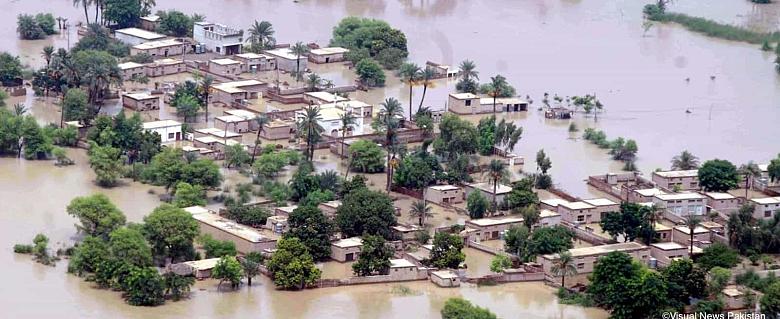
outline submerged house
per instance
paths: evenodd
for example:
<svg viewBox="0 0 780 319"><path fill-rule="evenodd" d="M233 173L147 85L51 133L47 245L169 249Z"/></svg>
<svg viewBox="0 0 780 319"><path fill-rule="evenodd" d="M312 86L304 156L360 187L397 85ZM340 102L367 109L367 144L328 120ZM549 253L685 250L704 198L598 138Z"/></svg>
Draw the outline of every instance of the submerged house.
<svg viewBox="0 0 780 319"><path fill-rule="evenodd" d="M339 47L325 47L327 48L312 49L309 53L309 60L314 63L327 63L340 62L345 60L345 54L351 50L345 48Z"/></svg>
<svg viewBox="0 0 780 319"><path fill-rule="evenodd" d="M121 42L133 46L141 44L147 42L161 40L167 37L164 35L137 28L127 28L125 29L120 29L115 31L115 38Z"/></svg>
<svg viewBox="0 0 780 319"><path fill-rule="evenodd" d="M185 44L176 39L165 39L162 40L146 42L132 46L131 49L131 55L147 54L153 57L165 57L181 55L185 52L186 48Z"/></svg>

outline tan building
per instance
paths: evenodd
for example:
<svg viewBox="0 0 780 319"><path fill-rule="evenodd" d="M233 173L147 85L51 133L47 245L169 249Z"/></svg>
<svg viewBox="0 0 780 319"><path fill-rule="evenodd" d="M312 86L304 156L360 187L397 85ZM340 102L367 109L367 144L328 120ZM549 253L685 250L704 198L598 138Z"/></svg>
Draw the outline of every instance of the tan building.
<svg viewBox="0 0 780 319"><path fill-rule="evenodd" d="M160 107L160 97L151 95L147 93L126 93L122 95L122 99L123 107L126 107L136 111L141 111L158 110Z"/></svg>
<svg viewBox="0 0 780 319"><path fill-rule="evenodd" d="M425 230L420 227L414 224L406 225L402 224L398 224L391 227L393 233L396 238L404 241L408 241L415 240L417 233Z"/></svg>
<svg viewBox="0 0 780 319"><path fill-rule="evenodd" d="M332 93L321 91L316 92L304 92L303 97L306 103L318 105L323 104L327 104L350 101L349 99Z"/></svg>
<svg viewBox="0 0 780 319"><path fill-rule="evenodd" d="M767 219L771 218L780 211L780 197L770 197L766 198L754 198L750 200L750 203L754 205L754 210L753 217L757 219Z"/></svg>
<svg viewBox="0 0 780 319"><path fill-rule="evenodd" d="M342 204L340 200L334 200L326 202L318 204L318 208L323 212L323 214L329 217L330 218L334 218L338 209L341 205Z"/></svg>
<svg viewBox="0 0 780 319"><path fill-rule="evenodd" d="M729 285L724 288L722 292L724 297L725 309L728 310L742 309L746 308L745 299L745 293L736 286L734 285ZM751 288L743 288L748 290ZM754 310L752 309L746 309L749 310Z"/></svg>
<svg viewBox="0 0 780 319"><path fill-rule="evenodd" d="M698 170L682 170L680 171L660 171L652 173L652 180L658 187L669 191L674 190L676 185L681 190L686 191L697 190L699 189Z"/></svg>
<svg viewBox="0 0 780 319"><path fill-rule="evenodd" d="M161 57L182 56L186 49L186 45L178 40L172 39L166 39L164 40L145 42L131 47L130 51L132 56L140 54L146 54L156 58L157 57Z"/></svg>
<svg viewBox="0 0 780 319"><path fill-rule="evenodd" d="M457 114L477 114L480 104L480 97L474 94L470 93L451 93L448 97L447 109L451 112Z"/></svg>
<svg viewBox="0 0 780 319"><path fill-rule="evenodd" d="M681 245L681 244L674 242L661 242L650 244L651 256L657 260L657 267L663 267L667 266L674 260L689 257L690 253L690 247ZM693 251L694 254L699 254L703 251L701 248L694 246Z"/></svg>
<svg viewBox="0 0 780 319"><path fill-rule="evenodd" d="M603 216L607 213L612 212L620 212L620 205L615 202L605 198L598 198L594 199L586 199L582 201L594 207L593 214L596 219L592 222L599 222Z"/></svg>
<svg viewBox="0 0 780 319"><path fill-rule="evenodd" d="M430 278L433 283L440 287L460 287L460 279L458 275L454 271L448 270L441 270L439 271L435 271L431 272Z"/></svg>
<svg viewBox="0 0 780 319"><path fill-rule="evenodd" d="M185 208L199 223L201 234L210 234L214 239L232 241L235 245L237 251L243 254L247 254L251 252L259 252L272 249L276 247L276 239L268 237L249 227L239 224L234 221L222 218L222 217L199 206Z"/></svg>
<svg viewBox="0 0 780 319"><path fill-rule="evenodd" d="M711 231L703 227L699 226L694 229L694 245L700 247L705 247L709 246L712 242ZM682 245L687 246L691 246L690 235L690 229L685 226L674 226L673 229L673 233L672 237L673 241Z"/></svg>
<svg viewBox="0 0 780 319"><path fill-rule="evenodd" d="M539 219L537 225L543 227L548 227L558 225L560 224L562 219L560 214L554 211L546 209L542 209L540 212Z"/></svg>
<svg viewBox="0 0 780 319"><path fill-rule="evenodd" d="M296 205L291 205L293 206L276 207L274 210L274 215L283 216L289 216L294 210L298 208L298 206Z"/></svg>
<svg viewBox="0 0 780 319"><path fill-rule="evenodd" d="M349 52L349 49L344 48L340 47L325 47L327 48L312 49L309 53L309 61L316 63L327 63L340 62L345 60L345 54Z"/></svg>
<svg viewBox="0 0 780 319"><path fill-rule="evenodd" d="M276 69L276 62L274 58L266 55L254 53L244 53L238 54L232 58L242 63L241 67L243 72L247 72L268 71Z"/></svg>
<svg viewBox="0 0 780 319"><path fill-rule="evenodd" d="M740 199L728 193L705 192L701 194L706 197L706 202L708 207L712 210L717 211L722 217L727 219L730 214L734 212L737 212L742 203Z"/></svg>
<svg viewBox="0 0 780 319"><path fill-rule="evenodd" d="M122 71L123 81L129 81L132 79L139 79L146 75L146 67L145 65L133 62L127 62L118 64L119 69Z"/></svg>
<svg viewBox="0 0 780 319"><path fill-rule="evenodd" d="M276 49L264 51L264 55L265 54L272 57L276 60L277 68L289 72L294 72L299 66L301 71L307 70L307 57L304 55L299 56L293 53L290 48L280 48Z"/></svg>
<svg viewBox="0 0 780 319"><path fill-rule="evenodd" d="M224 58L222 59L218 59L210 60L208 64L209 70L212 73L223 76L229 77L238 75L243 72L242 68L242 64L240 61Z"/></svg>
<svg viewBox="0 0 780 319"><path fill-rule="evenodd" d="M656 223L654 227L654 229L656 233L656 238L657 238L659 242L668 242L672 241L672 227L667 226L660 223Z"/></svg>
<svg viewBox="0 0 780 319"><path fill-rule="evenodd" d="M630 192L629 195L628 201L632 203L640 203L653 202L655 195L668 194L662 190L658 188L651 188L649 189L636 189Z"/></svg>
<svg viewBox="0 0 780 319"><path fill-rule="evenodd" d="M494 187L491 183L485 182L480 183L474 183L466 185L466 198L474 191L481 191L483 196L485 196L488 200L492 202L494 193ZM511 192L512 188L509 186L499 183L496 188L495 197L497 203L503 203L505 196Z"/></svg>
<svg viewBox="0 0 780 319"><path fill-rule="evenodd" d="M550 199L545 199L540 201L540 208L550 210L556 212L560 211L559 210L559 206L563 203L568 203L568 201L563 199L557 198L552 198Z"/></svg>
<svg viewBox="0 0 780 319"><path fill-rule="evenodd" d="M190 275L194 276L198 280L209 278L211 277L211 272L216 265L220 258L211 258L199 260L182 262L182 263L171 266L173 272L184 276Z"/></svg>
<svg viewBox="0 0 780 319"><path fill-rule="evenodd" d="M505 112L514 112L527 111L528 107L528 102L515 97L507 98L498 98L494 100L492 97L480 98L479 96L469 93L449 93L447 108L450 112L458 114L472 114L493 113L495 101L495 109L496 113Z"/></svg>
<svg viewBox="0 0 780 319"><path fill-rule="evenodd" d="M156 31L160 24L160 17L156 15L151 15L142 17L139 18L140 22L140 28L149 31Z"/></svg>
<svg viewBox="0 0 780 319"><path fill-rule="evenodd" d="M689 215L703 216L706 212L706 206L707 202L705 197L698 193L694 193L683 193L661 194L654 196L654 200L653 203L658 207L664 207L666 211L666 217L677 223Z"/></svg>
<svg viewBox="0 0 780 319"><path fill-rule="evenodd" d="M245 133L250 131L251 122L255 122L253 120L249 120L243 117L232 115L217 116L214 121L214 127L221 130L226 130L233 131L239 133Z"/></svg>
<svg viewBox="0 0 780 319"><path fill-rule="evenodd" d="M268 87L267 83L255 80L244 80L240 81L229 82L212 85L212 94L210 97L212 103L222 103L226 105L231 105L238 102L240 104L247 100L262 99L262 92Z"/></svg>
<svg viewBox="0 0 780 319"><path fill-rule="evenodd" d="M193 132L195 137L204 137L208 136L220 139L227 139L231 140L240 141L242 136L243 135L230 131L226 131L215 128L203 128L201 129L197 129Z"/></svg>
<svg viewBox="0 0 780 319"><path fill-rule="evenodd" d="M465 221L465 226L476 231L469 236L469 240L476 241L498 240L504 232L513 227L523 225L523 218L515 217L505 217L503 218L485 218Z"/></svg>
<svg viewBox="0 0 780 319"><path fill-rule="evenodd" d="M152 41L156 41L164 39L167 36L136 28L127 28L125 29L120 29L115 31L114 37L121 42L133 46L143 43Z"/></svg>
<svg viewBox="0 0 780 319"><path fill-rule="evenodd" d="M264 125L264 129L260 134L262 138L269 140L278 140L283 139L288 140L293 137L294 137L297 131L297 123L293 120L284 120L276 119Z"/></svg>
<svg viewBox="0 0 780 319"><path fill-rule="evenodd" d="M341 262L349 262L357 260L361 251L363 245L361 237L352 237L350 238L342 239L331 243L331 259Z"/></svg>
<svg viewBox="0 0 780 319"><path fill-rule="evenodd" d="M391 259L390 262L391 263L390 268L388 275L392 277L395 280L401 281L410 280L418 280L418 270L416 265L405 259Z"/></svg>
<svg viewBox="0 0 780 319"><path fill-rule="evenodd" d="M574 259L578 275L584 275L593 272L595 264L599 258L616 251L626 253L641 263L646 265L650 257L650 248L635 242L622 243L570 249L569 251ZM559 258L559 254L549 254L537 257L537 263L541 264L545 274L549 278L553 278L557 277L552 270L554 264Z"/></svg>
<svg viewBox="0 0 780 319"><path fill-rule="evenodd" d="M227 109L222 112L226 115L230 115L239 117L249 122L249 131L256 131L260 125L255 120L258 116L258 114L247 110L239 109Z"/></svg>
<svg viewBox="0 0 780 319"><path fill-rule="evenodd" d="M185 63L181 60L168 58L155 61L146 65L146 75L149 77L154 77L178 74L187 71Z"/></svg>
<svg viewBox="0 0 780 319"><path fill-rule="evenodd" d="M457 186L451 185L437 185L428 187L425 196L426 200L434 203L451 205L463 202L464 198L463 190Z"/></svg>
<svg viewBox="0 0 780 319"><path fill-rule="evenodd" d="M562 220L569 223L586 224L598 222L601 218L600 214L596 213L596 207L581 201L576 202L563 202L558 205L558 211L561 215Z"/></svg>

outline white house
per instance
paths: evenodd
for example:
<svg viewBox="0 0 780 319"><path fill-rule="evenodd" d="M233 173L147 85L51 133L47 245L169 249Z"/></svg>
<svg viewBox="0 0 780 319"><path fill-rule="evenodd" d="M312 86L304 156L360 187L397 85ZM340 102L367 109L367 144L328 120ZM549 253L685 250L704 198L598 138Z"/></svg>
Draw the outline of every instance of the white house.
<svg viewBox="0 0 780 319"><path fill-rule="evenodd" d="M131 46L133 46L152 41L156 41L164 39L167 36L153 32L152 32L137 28L128 28L124 29L120 29L115 31L115 38L120 41Z"/></svg>
<svg viewBox="0 0 780 319"><path fill-rule="evenodd" d="M207 50L215 52L221 55L231 55L240 54L243 41L243 30L233 28L225 25L208 22L196 22L193 28L193 38L196 42L204 44Z"/></svg>
<svg viewBox="0 0 780 319"><path fill-rule="evenodd" d="M357 135L362 135L364 132L364 117L359 115L363 113L363 108L352 108L339 105L337 108L336 104L325 104L320 106L320 118L318 122L323 129L324 134L328 134L334 137L340 137L342 128L340 117L346 112L354 114L355 118L354 124L348 126L346 136ZM296 122L300 122L304 118L305 111L301 110L296 112ZM344 104L348 102L342 102L338 104Z"/></svg>
<svg viewBox="0 0 780 319"><path fill-rule="evenodd" d="M304 55L299 56L293 53L290 48L280 48L276 49L264 51L265 54L273 57L276 59L278 68L285 71L291 72L295 71L300 63L300 70L305 70L307 67L307 57Z"/></svg>
<svg viewBox="0 0 780 319"><path fill-rule="evenodd" d="M172 120L163 120L159 121L147 122L143 123L143 128L145 131L158 133L161 138L161 142L164 143L174 141L178 141L182 139L182 123Z"/></svg>

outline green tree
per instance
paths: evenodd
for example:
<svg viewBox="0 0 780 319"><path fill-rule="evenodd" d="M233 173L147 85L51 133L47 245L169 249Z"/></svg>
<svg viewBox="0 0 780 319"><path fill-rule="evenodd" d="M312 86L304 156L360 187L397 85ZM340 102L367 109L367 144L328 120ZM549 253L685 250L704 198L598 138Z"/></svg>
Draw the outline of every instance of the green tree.
<svg viewBox="0 0 780 319"><path fill-rule="evenodd" d="M80 50L72 54L72 59L74 68L79 75L79 80L75 85L77 86L86 87L88 95L88 101L92 104L102 101L108 93L110 85L121 85L123 77L121 69L119 69L116 58L104 51L88 50ZM95 113L99 113L98 108Z"/></svg>
<svg viewBox="0 0 780 319"><path fill-rule="evenodd" d="M19 34L21 39L26 40L36 40L45 38L46 34L36 20L32 15L24 14L19 14L17 20L17 31Z"/></svg>
<svg viewBox="0 0 780 319"><path fill-rule="evenodd" d="M491 261L490 268L491 271L496 273L500 273L505 269L509 268L512 266L512 262L510 258L509 257L505 255L499 254L494 257Z"/></svg>
<svg viewBox="0 0 780 319"><path fill-rule="evenodd" d="M277 249L267 263L268 269L272 274L275 286L285 289L303 289L314 284L321 276L321 271L317 269L311 256L305 247L298 238L282 238L277 244Z"/></svg>
<svg viewBox="0 0 780 319"><path fill-rule="evenodd" d="M109 248L107 242L101 238L90 236L86 236L74 249L69 261L68 272L81 276L88 273L95 273L97 270L100 264L109 258Z"/></svg>
<svg viewBox="0 0 780 319"><path fill-rule="evenodd" d="M321 139L321 135L324 130L324 128L319 124L322 119L320 112L320 107L311 105L304 107L302 116L297 121L298 136L304 138L307 145L306 157L308 161L313 161L314 152L316 145Z"/></svg>
<svg viewBox="0 0 780 319"><path fill-rule="evenodd" d="M412 119L412 111L413 87L419 81L422 70L419 66L412 62L403 63L400 67L398 74L402 81L408 85L409 89L409 118Z"/></svg>
<svg viewBox="0 0 780 319"><path fill-rule="evenodd" d="M52 149L51 139L47 136L32 116L25 116L22 123L22 135L24 146L24 157L29 160L42 159L47 159Z"/></svg>
<svg viewBox="0 0 780 319"><path fill-rule="evenodd" d="M164 280L155 268L149 267L134 268L126 279L125 299L129 304L137 306L156 306L164 303L164 297L165 285Z"/></svg>
<svg viewBox="0 0 780 319"><path fill-rule="evenodd" d="M121 28L125 28L132 27L137 25L142 14L142 10L141 1L137 0L104 0L103 18L107 21L116 23Z"/></svg>
<svg viewBox="0 0 780 319"><path fill-rule="evenodd" d="M250 162L251 158L249 154L246 150L242 144L234 144L226 147L225 152L225 163L227 166L227 168L235 167L239 167Z"/></svg>
<svg viewBox="0 0 780 319"><path fill-rule="evenodd" d="M388 274L391 266L390 260L394 254L394 249L386 243L385 239L379 236L366 235L362 237L362 246L359 259L352 266L353 272L359 276L384 275Z"/></svg>
<svg viewBox="0 0 780 319"><path fill-rule="evenodd" d="M780 154L778 154L777 158L771 160L767 168L768 174L769 177L772 182L779 181L780 181Z"/></svg>
<svg viewBox="0 0 780 319"><path fill-rule="evenodd" d="M573 248L573 240L575 237L574 233L570 230L560 225L538 228L532 232L527 247L529 257L539 255L559 253Z"/></svg>
<svg viewBox="0 0 780 319"><path fill-rule="evenodd" d="M37 24L42 30L46 35L50 35L58 33L55 27L56 22L54 16L50 13L39 13L35 15L35 20ZM53 52L53 47L52 50Z"/></svg>
<svg viewBox="0 0 780 319"><path fill-rule="evenodd" d="M737 188L739 180L737 169L730 161L716 159L704 162L698 171L699 184L703 190L711 192L726 192L731 189Z"/></svg>
<svg viewBox="0 0 780 319"><path fill-rule="evenodd" d="M436 157L429 153L425 149L421 149L403 157L398 167L394 169L393 180L395 184L403 187L422 191L427 187L435 183L439 176L441 176L443 170Z"/></svg>
<svg viewBox="0 0 780 319"><path fill-rule="evenodd" d="M194 22L195 22L191 17L177 10L171 10L167 11L158 11L156 16L159 16L159 24L157 31L170 36L179 37L185 37L191 34Z"/></svg>
<svg viewBox="0 0 780 319"><path fill-rule="evenodd" d="M709 270L715 267L731 268L737 265L741 260L737 252L726 245L721 243L713 243L713 244L705 248L700 256L695 261L702 269Z"/></svg>
<svg viewBox="0 0 780 319"><path fill-rule="evenodd" d="M482 92L487 91L486 93L493 98L493 113L496 113L496 99L504 95L504 91L507 91L506 86L507 88L508 84L505 77L500 75L494 76L496 77L491 77L491 82L484 88L486 89Z"/></svg>
<svg viewBox="0 0 780 319"><path fill-rule="evenodd" d="M489 164L487 170L488 175L491 182L493 186L493 193L492 197L493 205L493 210L498 210L497 197L497 188L499 184L504 181L508 180L509 172L505 167L502 161L497 159L493 159Z"/></svg>
<svg viewBox="0 0 780 319"><path fill-rule="evenodd" d="M591 283L587 290L589 295L601 306L611 311L612 318L652 318L667 306L667 287L659 273L645 269L627 254L622 252L612 252L599 259L599 263L595 266L590 278Z"/></svg>
<svg viewBox="0 0 780 319"><path fill-rule="evenodd" d="M522 225L509 228L506 233L504 237L505 244L504 249L507 252L513 254L517 256L523 260L527 260L529 244L530 240L530 231L528 227Z"/></svg>
<svg viewBox="0 0 780 319"><path fill-rule="evenodd" d="M671 168L674 170L688 170L697 169L699 166L699 159L694 155L687 150L683 150L682 153L674 157L671 162Z"/></svg>
<svg viewBox="0 0 780 319"><path fill-rule="evenodd" d="M154 255L159 258L170 259L170 262L176 262L182 260L186 260L194 253L193 241L199 232L198 222L193 218L191 214L180 208L166 204L164 204L154 209L155 210L144 218L143 230L146 237L152 246Z"/></svg>
<svg viewBox="0 0 780 319"><path fill-rule="evenodd" d="M432 211L431 213L432 209L425 200L419 200L421 201L416 201L412 203L410 210L410 217L418 217L419 226L425 226L425 219L430 216L433 216Z"/></svg>
<svg viewBox="0 0 780 319"><path fill-rule="evenodd" d="M297 55L296 64L296 73L295 71L296 83L302 78L302 74L300 68L300 61L301 57L306 55L310 51L309 47L301 42L297 42L289 48L291 53Z"/></svg>
<svg viewBox="0 0 780 319"><path fill-rule="evenodd" d="M243 270L241 265L235 256L223 256L217 262L211 273L212 278L218 279L220 280L218 287L225 281L229 282L232 289L236 289L240 286Z"/></svg>
<svg viewBox="0 0 780 319"><path fill-rule="evenodd" d="M419 74L419 81L423 88L423 93L418 107L418 111L422 110L425 97L428 88L434 86L434 80L436 76L435 70L427 65ZM410 109L411 109L411 104L409 105Z"/></svg>
<svg viewBox="0 0 780 319"><path fill-rule="evenodd" d="M148 267L152 265L152 252L143 235L137 228L123 227L112 231L109 237L109 249L110 257L125 263L138 267Z"/></svg>
<svg viewBox="0 0 780 319"><path fill-rule="evenodd" d="M633 203L624 203L620 205L620 212L607 212L600 221L600 225L604 231L608 233L615 239L620 236L627 242L632 241L639 237L646 232L652 232L654 228L645 217L649 212L650 208ZM650 239L655 236L649 236Z"/></svg>
<svg viewBox="0 0 780 319"><path fill-rule="evenodd" d="M459 67L460 71L460 78L456 85L456 91L463 93L469 93L476 94L479 90L477 80L479 80L478 71L476 71L476 65L473 61L469 60L465 60L460 63Z"/></svg>
<svg viewBox="0 0 780 319"><path fill-rule="evenodd" d="M386 171L386 190L389 192L392 186L393 165L398 147L397 133L401 126L400 119L403 115L403 111L400 102L394 98L388 98L380 105L381 109L372 125L379 135L383 133L385 137L384 144L386 151L386 161L388 168Z"/></svg>
<svg viewBox="0 0 780 319"><path fill-rule="evenodd" d="M176 98L173 104L175 104L176 110L177 115L182 116L185 122L189 123L189 120L196 117L199 110L200 110L201 106L197 98L191 95L183 95Z"/></svg>
<svg viewBox="0 0 780 319"><path fill-rule="evenodd" d="M390 240L391 235L390 227L396 224L395 210L391 200L386 194L362 188L353 191L345 195L342 200L342 204L337 210L336 222L343 235L348 237L359 236L366 234L371 235L378 235Z"/></svg>
<svg viewBox="0 0 780 319"><path fill-rule="evenodd" d="M363 59L356 64L355 69L359 79L362 84L371 87L379 87L384 86L386 79L384 72L377 62L373 60L369 59Z"/></svg>
<svg viewBox="0 0 780 319"><path fill-rule="evenodd" d="M497 319L496 315L492 313L487 309L472 305L470 301L459 298L449 298L442 309L441 312L442 319Z"/></svg>
<svg viewBox="0 0 780 319"><path fill-rule="evenodd" d="M288 220L289 230L285 235L287 237L293 237L297 238L306 246L307 250L314 260L327 260L330 256L330 239L335 231L334 226L330 220L324 215L320 209L315 206L302 206L295 209L289 216Z"/></svg>
<svg viewBox="0 0 780 319"><path fill-rule="evenodd" d="M406 37L402 31L391 28L385 21L354 17L348 17L341 20L339 24L333 29L333 33L330 45L344 47L352 50L348 56L351 61L356 64L370 57L376 59L389 68L398 67L401 61L405 60L408 54Z"/></svg>
<svg viewBox="0 0 780 319"><path fill-rule="evenodd" d="M77 88L73 88L68 90L63 99L62 106L62 116L64 121L78 121L81 123L88 124L94 117L93 112L89 106L87 94L82 90Z"/></svg>
<svg viewBox="0 0 780 319"><path fill-rule="evenodd" d="M22 79L22 66L19 58L8 53L4 52L0 52L0 82L4 85L8 85L12 83L18 79Z"/></svg>
<svg viewBox="0 0 780 319"><path fill-rule="evenodd" d="M667 294L670 299L670 305L676 309L681 309L689 303L690 298L701 298L705 296L707 285L706 272L697 266L689 259L678 259L673 261L666 267L660 270L668 287Z"/></svg>
<svg viewBox="0 0 780 319"><path fill-rule="evenodd" d="M263 115L256 115L254 120L258 127L257 135L256 136L253 150L251 156L250 163L255 163L255 158L258 153L258 148L261 144L260 136L265 129L265 126L271 122L267 116Z"/></svg>
<svg viewBox="0 0 780 319"><path fill-rule="evenodd" d="M241 265L243 272L243 276L247 278L247 282L250 287L252 284L252 278L260 274L260 261L253 258L247 257L242 258L238 259Z"/></svg>
<svg viewBox="0 0 780 319"><path fill-rule="evenodd" d="M439 125L440 133L434 141L433 146L435 153L448 159L452 160L463 154L473 154L477 152L478 140L478 133L473 124L453 114L445 113Z"/></svg>
<svg viewBox="0 0 780 319"><path fill-rule="evenodd" d="M349 131L351 127L355 125L357 118L350 112L343 112L339 117L339 121L341 125L341 134L340 153L346 157L348 157L344 152L344 148L346 133Z"/></svg>
<svg viewBox="0 0 780 319"><path fill-rule="evenodd" d="M120 171L122 163L120 158L121 150L110 146L99 146L93 142L88 152L90 165L96 174L96 181L100 186L109 187L115 186L117 184L120 177Z"/></svg>
<svg viewBox="0 0 780 319"><path fill-rule="evenodd" d="M715 296L721 295L723 290L731 279L731 271L725 268L719 267L713 267L709 272L710 279L708 283L710 290L710 294Z"/></svg>
<svg viewBox="0 0 780 319"><path fill-rule="evenodd" d="M172 204L177 207L184 208L192 206L204 206L207 202L205 196L206 196L205 191L202 186L198 185L192 185L188 183L184 182L180 182L176 187L174 198Z"/></svg>
<svg viewBox="0 0 780 319"><path fill-rule="evenodd" d="M123 213L103 194L96 194L90 196L74 198L67 207L68 214L79 220L80 224L75 226L79 231L91 236L107 239L111 232L125 224L126 219Z"/></svg>
<svg viewBox="0 0 780 319"><path fill-rule="evenodd" d="M370 173L377 173L385 170L385 164L384 153L381 147L376 144L376 143L369 140L359 140L349 145L349 153L351 157L351 167L355 172Z"/></svg>
<svg viewBox="0 0 780 319"><path fill-rule="evenodd" d="M776 282L769 286L760 300L760 305L762 313L768 314L768 318L778 318L778 313L780 313L780 282Z"/></svg>
<svg viewBox="0 0 780 319"><path fill-rule="evenodd" d="M464 246L463 239L455 234L449 234L441 232L434 235L433 248L430 255L430 265L442 269L449 268L454 269L458 269L460 265L465 259L465 255L462 251Z"/></svg>
<svg viewBox="0 0 780 319"><path fill-rule="evenodd" d="M178 275L172 272L168 272L163 275L164 284L165 288L165 295L169 296L172 300L177 301L189 295L191 288L194 284L196 280L192 277Z"/></svg>
<svg viewBox="0 0 780 319"><path fill-rule="evenodd" d="M226 256L237 256L237 251L234 242L227 240L218 240L207 234L199 236L198 240L201 244L203 249L205 252L205 258L220 258Z"/></svg>
<svg viewBox="0 0 780 319"><path fill-rule="evenodd" d="M484 217L490 205L488 201L484 196L481 191L473 191L467 198L467 210L471 219L479 219Z"/></svg>
<svg viewBox="0 0 780 319"><path fill-rule="evenodd" d="M693 250L695 234L695 230L701 223L701 219L697 216L693 214L688 214L685 218L684 222L689 231L690 238L689 239L690 248L689 249L689 256L693 259Z"/></svg>
<svg viewBox="0 0 780 319"><path fill-rule="evenodd" d="M275 31L271 23L267 21L254 21L248 31L248 36L246 41L251 44L252 48L257 48L263 50L267 49L272 48L276 41L274 37Z"/></svg>
<svg viewBox="0 0 780 319"><path fill-rule="evenodd" d="M554 275L561 277L561 287L565 287L565 276L573 276L577 274L577 270L574 259L570 252L566 251L559 254L557 259L553 263L551 270Z"/></svg>

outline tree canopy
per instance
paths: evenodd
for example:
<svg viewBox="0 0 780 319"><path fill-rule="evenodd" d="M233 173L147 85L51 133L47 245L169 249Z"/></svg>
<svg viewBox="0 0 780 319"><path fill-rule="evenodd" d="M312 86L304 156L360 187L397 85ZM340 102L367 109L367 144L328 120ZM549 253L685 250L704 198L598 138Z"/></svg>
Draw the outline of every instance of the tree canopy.
<svg viewBox="0 0 780 319"><path fill-rule="evenodd" d="M342 204L337 210L336 222L343 235L348 237L359 236L366 234L371 235L378 235L390 240L392 235L390 227L396 224L395 210L390 198L386 194L363 188L355 190L345 195L342 200Z"/></svg>
<svg viewBox="0 0 780 319"><path fill-rule="evenodd" d="M335 228L331 221L324 215L320 209L315 206L300 206L291 212L288 219L289 230L284 236L288 238L293 237L298 238L307 249L314 260L325 260L330 257L331 251L330 237L334 233Z"/></svg>
<svg viewBox="0 0 780 319"><path fill-rule="evenodd" d="M382 275L388 274L391 265L390 260L394 254L394 249L386 244L385 239L379 236L366 235L362 237L362 247L358 261L353 264L352 267L354 273L359 276Z"/></svg>
<svg viewBox="0 0 780 319"><path fill-rule="evenodd" d="M354 17L348 17L341 20L339 24L333 29L333 36L330 43L331 46L338 46L347 48L352 51L348 57L353 63L358 64L368 58L373 58L383 65L388 68L396 68L400 65L400 61L405 60L408 54L406 37L402 31L392 28L384 21L373 19Z"/></svg>
<svg viewBox="0 0 780 319"><path fill-rule="evenodd" d="M125 216L104 194L96 194L90 196L74 198L67 207L68 214L78 219L81 224L76 226L78 230L90 236L107 238L111 232L125 224L126 220Z"/></svg>
<svg viewBox="0 0 780 319"><path fill-rule="evenodd" d="M457 235L441 232L434 235L433 248L430 255L429 263L433 266L442 269L450 268L453 269L458 269L463 261L465 261L465 255L462 251L464 246L463 239Z"/></svg>
<svg viewBox="0 0 780 319"><path fill-rule="evenodd" d="M144 218L143 230L146 237L152 246L154 255L159 258L169 258L173 262L187 260L194 254L193 242L195 238L199 233L199 229L198 222L193 218L191 214L180 208L168 204L164 204L154 209L155 210Z"/></svg>
<svg viewBox="0 0 780 319"><path fill-rule="evenodd" d="M704 162L698 170L699 185L706 191L713 192L726 192L731 189L738 188L739 176L737 171L737 167L727 160L714 159Z"/></svg>
<svg viewBox="0 0 780 319"><path fill-rule="evenodd" d="M321 277L321 271L316 267L312 258L305 246L298 238L291 237L279 240L277 244L277 249L267 263L268 269L271 273L275 285L283 289L303 289L314 284Z"/></svg>

